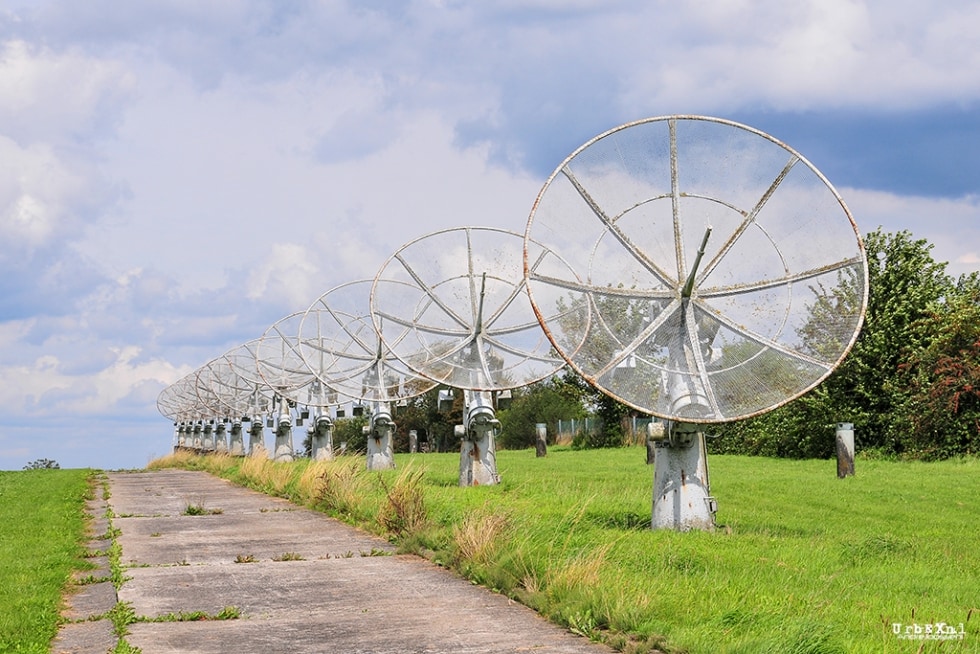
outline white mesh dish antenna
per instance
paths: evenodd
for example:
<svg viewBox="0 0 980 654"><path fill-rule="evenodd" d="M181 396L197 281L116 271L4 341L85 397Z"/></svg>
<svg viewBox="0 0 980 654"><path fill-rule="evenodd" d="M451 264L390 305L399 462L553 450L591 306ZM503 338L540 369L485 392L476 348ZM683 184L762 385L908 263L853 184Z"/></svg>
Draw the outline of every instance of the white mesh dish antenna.
<svg viewBox="0 0 980 654"><path fill-rule="evenodd" d="M201 406L211 418L230 415L230 410L225 397L221 392L222 387L215 375L215 369L212 361L202 366L195 371L195 391Z"/></svg>
<svg viewBox="0 0 980 654"><path fill-rule="evenodd" d="M700 116L666 116L624 124L593 139L569 156L550 177L534 203L525 234L525 271L530 299L553 346L577 373L609 395L641 411L674 420L698 423L726 422L763 413L802 395L828 376L851 348L862 324L868 297L867 266L863 243L850 212L828 180L797 152L765 133L733 122ZM531 243L545 243L555 258L535 263Z"/></svg>
<svg viewBox="0 0 980 654"><path fill-rule="evenodd" d="M227 354L216 358L204 366L209 370L209 381L214 393L218 396L225 407L225 414L235 417L246 416L253 407L252 403L256 384L242 377L231 363Z"/></svg>
<svg viewBox="0 0 980 654"><path fill-rule="evenodd" d="M269 412L272 408L275 393L265 382L259 372L257 360L259 348L259 339L253 339L234 348L221 357L227 364L236 377L231 384L236 391L247 393L245 403L249 408L248 415L258 416Z"/></svg>
<svg viewBox="0 0 980 654"><path fill-rule="evenodd" d="M161 414L174 421L185 421L199 419L202 412L196 392L196 371L170 385L162 390L157 399L157 407Z"/></svg>
<svg viewBox="0 0 980 654"><path fill-rule="evenodd" d="M435 232L409 242L388 259L377 274L371 292L371 315L390 351L408 367L427 378L460 390L495 391L520 387L552 375L566 363L553 350L528 302L524 285L522 236L514 232L495 228L463 227ZM530 240L526 249L533 262L543 259L546 248Z"/></svg>
<svg viewBox="0 0 980 654"><path fill-rule="evenodd" d="M261 337L255 341L254 352L258 373L264 383L282 397L304 404L311 405L312 389L320 384L317 378L301 356L298 343L300 327L305 312L297 312L283 318L271 325Z"/></svg>
<svg viewBox="0 0 980 654"><path fill-rule="evenodd" d="M370 401L388 401L420 395L434 386L434 382L421 377L402 365L389 351L371 320L369 302L372 280L361 280L337 286L320 296L305 313L300 323L298 349L300 355L322 384L346 397ZM385 325L384 329L397 329L396 325Z"/></svg>

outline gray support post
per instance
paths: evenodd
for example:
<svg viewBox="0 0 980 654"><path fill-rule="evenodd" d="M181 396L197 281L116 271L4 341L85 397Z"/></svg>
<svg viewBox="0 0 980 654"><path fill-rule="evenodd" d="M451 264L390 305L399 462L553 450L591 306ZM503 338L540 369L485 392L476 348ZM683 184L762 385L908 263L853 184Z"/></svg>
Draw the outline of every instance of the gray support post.
<svg viewBox="0 0 980 654"><path fill-rule="evenodd" d="M279 416L275 434L275 447L273 460L277 462L293 462L292 418L287 412Z"/></svg>
<svg viewBox="0 0 980 654"><path fill-rule="evenodd" d="M329 416L325 414L321 414L316 418L312 427L311 440L311 458L316 461L332 460L334 458L332 437L333 435L333 423Z"/></svg>
<svg viewBox="0 0 980 654"><path fill-rule="evenodd" d="M547 453L547 427L546 423L536 423L536 439L535 441L536 457L544 457Z"/></svg>
<svg viewBox="0 0 980 654"><path fill-rule="evenodd" d="M408 434L409 438L409 453L418 453L418 441L417 430L409 430Z"/></svg>
<svg viewBox="0 0 980 654"><path fill-rule="evenodd" d="M464 394L465 398L465 405L464 425L456 425L455 432L461 440L459 483L461 487L484 485L494 485L500 482L496 467L495 444L495 437L499 430L500 424L495 415L492 404L492 398L490 392L466 390Z"/></svg>
<svg viewBox="0 0 980 654"><path fill-rule="evenodd" d="M214 430L213 421L205 421L203 428L202 443L201 448L203 452L211 453L215 451Z"/></svg>
<svg viewBox="0 0 980 654"><path fill-rule="evenodd" d="M180 422L177 433L177 439L175 447L175 452L179 450L187 448L187 426Z"/></svg>
<svg viewBox="0 0 980 654"><path fill-rule="evenodd" d="M715 500L710 494L704 435L696 424L670 422L666 429L666 436L655 442L654 487L652 529L664 528L679 531L686 531L694 529L709 530L714 529Z"/></svg>
<svg viewBox="0 0 980 654"><path fill-rule="evenodd" d="M855 454L853 423L838 423L836 430L837 476L842 479L855 474L855 464L854 460Z"/></svg>
<svg viewBox="0 0 980 654"><path fill-rule="evenodd" d="M249 456L266 456L267 452L264 440L264 428L261 416L254 416L250 422L249 437Z"/></svg>
<svg viewBox="0 0 980 654"><path fill-rule="evenodd" d="M243 437L241 420L235 419L232 423L230 431L230 437L229 454L233 456L244 456L245 452L246 452Z"/></svg>
<svg viewBox="0 0 980 654"><path fill-rule="evenodd" d="M197 454L203 450L203 442L202 433L203 427L200 421L196 421L193 427L193 432L191 446Z"/></svg>
<svg viewBox="0 0 980 654"><path fill-rule="evenodd" d="M367 453L367 470L376 470L395 469L395 464L393 454L393 436L396 426L392 418L387 402L374 402L370 423L363 428L366 437Z"/></svg>
<svg viewBox="0 0 980 654"><path fill-rule="evenodd" d="M227 436L227 425L222 421L216 424L215 429L215 452L221 454L227 454L229 450Z"/></svg>

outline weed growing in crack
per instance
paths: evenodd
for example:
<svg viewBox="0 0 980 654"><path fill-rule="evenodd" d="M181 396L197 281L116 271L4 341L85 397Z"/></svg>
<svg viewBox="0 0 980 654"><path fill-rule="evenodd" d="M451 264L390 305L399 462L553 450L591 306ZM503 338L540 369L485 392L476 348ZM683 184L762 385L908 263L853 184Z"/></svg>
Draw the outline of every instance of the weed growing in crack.
<svg viewBox="0 0 980 654"><path fill-rule="evenodd" d="M241 608L234 606L226 606L220 611L214 614L209 614L204 611L198 611L170 613L164 615L151 618L147 617L134 617L134 622L152 623L175 622L213 621L218 620L233 620L241 617Z"/></svg>
<svg viewBox="0 0 980 654"><path fill-rule="evenodd" d="M281 555L275 557L271 560L280 562L283 561L301 561L306 559L299 554L294 552L286 552Z"/></svg>
<svg viewBox="0 0 980 654"><path fill-rule="evenodd" d="M184 515L192 516L213 515L223 514L223 509L219 508L211 509L206 508L203 503L188 503L183 512Z"/></svg>
<svg viewBox="0 0 980 654"><path fill-rule="evenodd" d="M369 557L388 556L392 555L390 551L377 548L373 548L369 551L361 551L360 554L361 557Z"/></svg>

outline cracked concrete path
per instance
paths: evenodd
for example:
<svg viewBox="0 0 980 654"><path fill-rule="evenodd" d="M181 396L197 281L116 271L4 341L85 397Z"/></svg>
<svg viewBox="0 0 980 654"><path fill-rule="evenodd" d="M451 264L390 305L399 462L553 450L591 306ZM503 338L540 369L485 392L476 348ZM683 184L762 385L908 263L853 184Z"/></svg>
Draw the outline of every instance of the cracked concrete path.
<svg viewBox="0 0 980 654"><path fill-rule="evenodd" d="M126 640L145 654L194 653L374 653L481 654L513 652L595 654L613 651L549 623L527 607L472 584L418 556L395 554L391 544L323 515L241 487L202 472L161 470L135 473L109 473L110 505L127 578L118 593L119 601L131 603L136 616L165 621L132 623ZM238 620L174 621L174 615L202 612L212 616L232 605L241 612ZM184 515L187 505L203 506L205 515Z"/></svg>
<svg viewBox="0 0 980 654"><path fill-rule="evenodd" d="M89 519L87 551L92 555L87 559L93 566L91 570L79 571L73 575L75 584L66 596L63 617L68 621L61 625L51 647L53 654L74 654L103 653L111 651L116 647L118 639L113 630L113 625L105 614L117 604L116 591L110 579L111 573L109 560L106 554L111 544L107 514L108 504L102 499L94 499L87 502L85 511Z"/></svg>

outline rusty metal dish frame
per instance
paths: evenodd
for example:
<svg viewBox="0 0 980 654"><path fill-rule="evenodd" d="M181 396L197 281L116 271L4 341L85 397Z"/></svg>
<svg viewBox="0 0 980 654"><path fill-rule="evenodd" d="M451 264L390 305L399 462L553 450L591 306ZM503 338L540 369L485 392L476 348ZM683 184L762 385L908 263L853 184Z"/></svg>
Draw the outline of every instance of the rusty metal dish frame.
<svg viewBox="0 0 980 654"><path fill-rule="evenodd" d="M540 241L576 270L575 276L560 273L560 266L537 262L525 251L525 275L530 302L553 346L576 372L606 394L642 412L674 420L703 423L725 422L763 414L811 390L832 372L852 348L864 319L868 298L868 274L863 242L849 210L830 182L803 156L771 135L729 120L678 114L630 122L599 135L576 150L550 176L535 201L525 230L525 242Z"/></svg>

